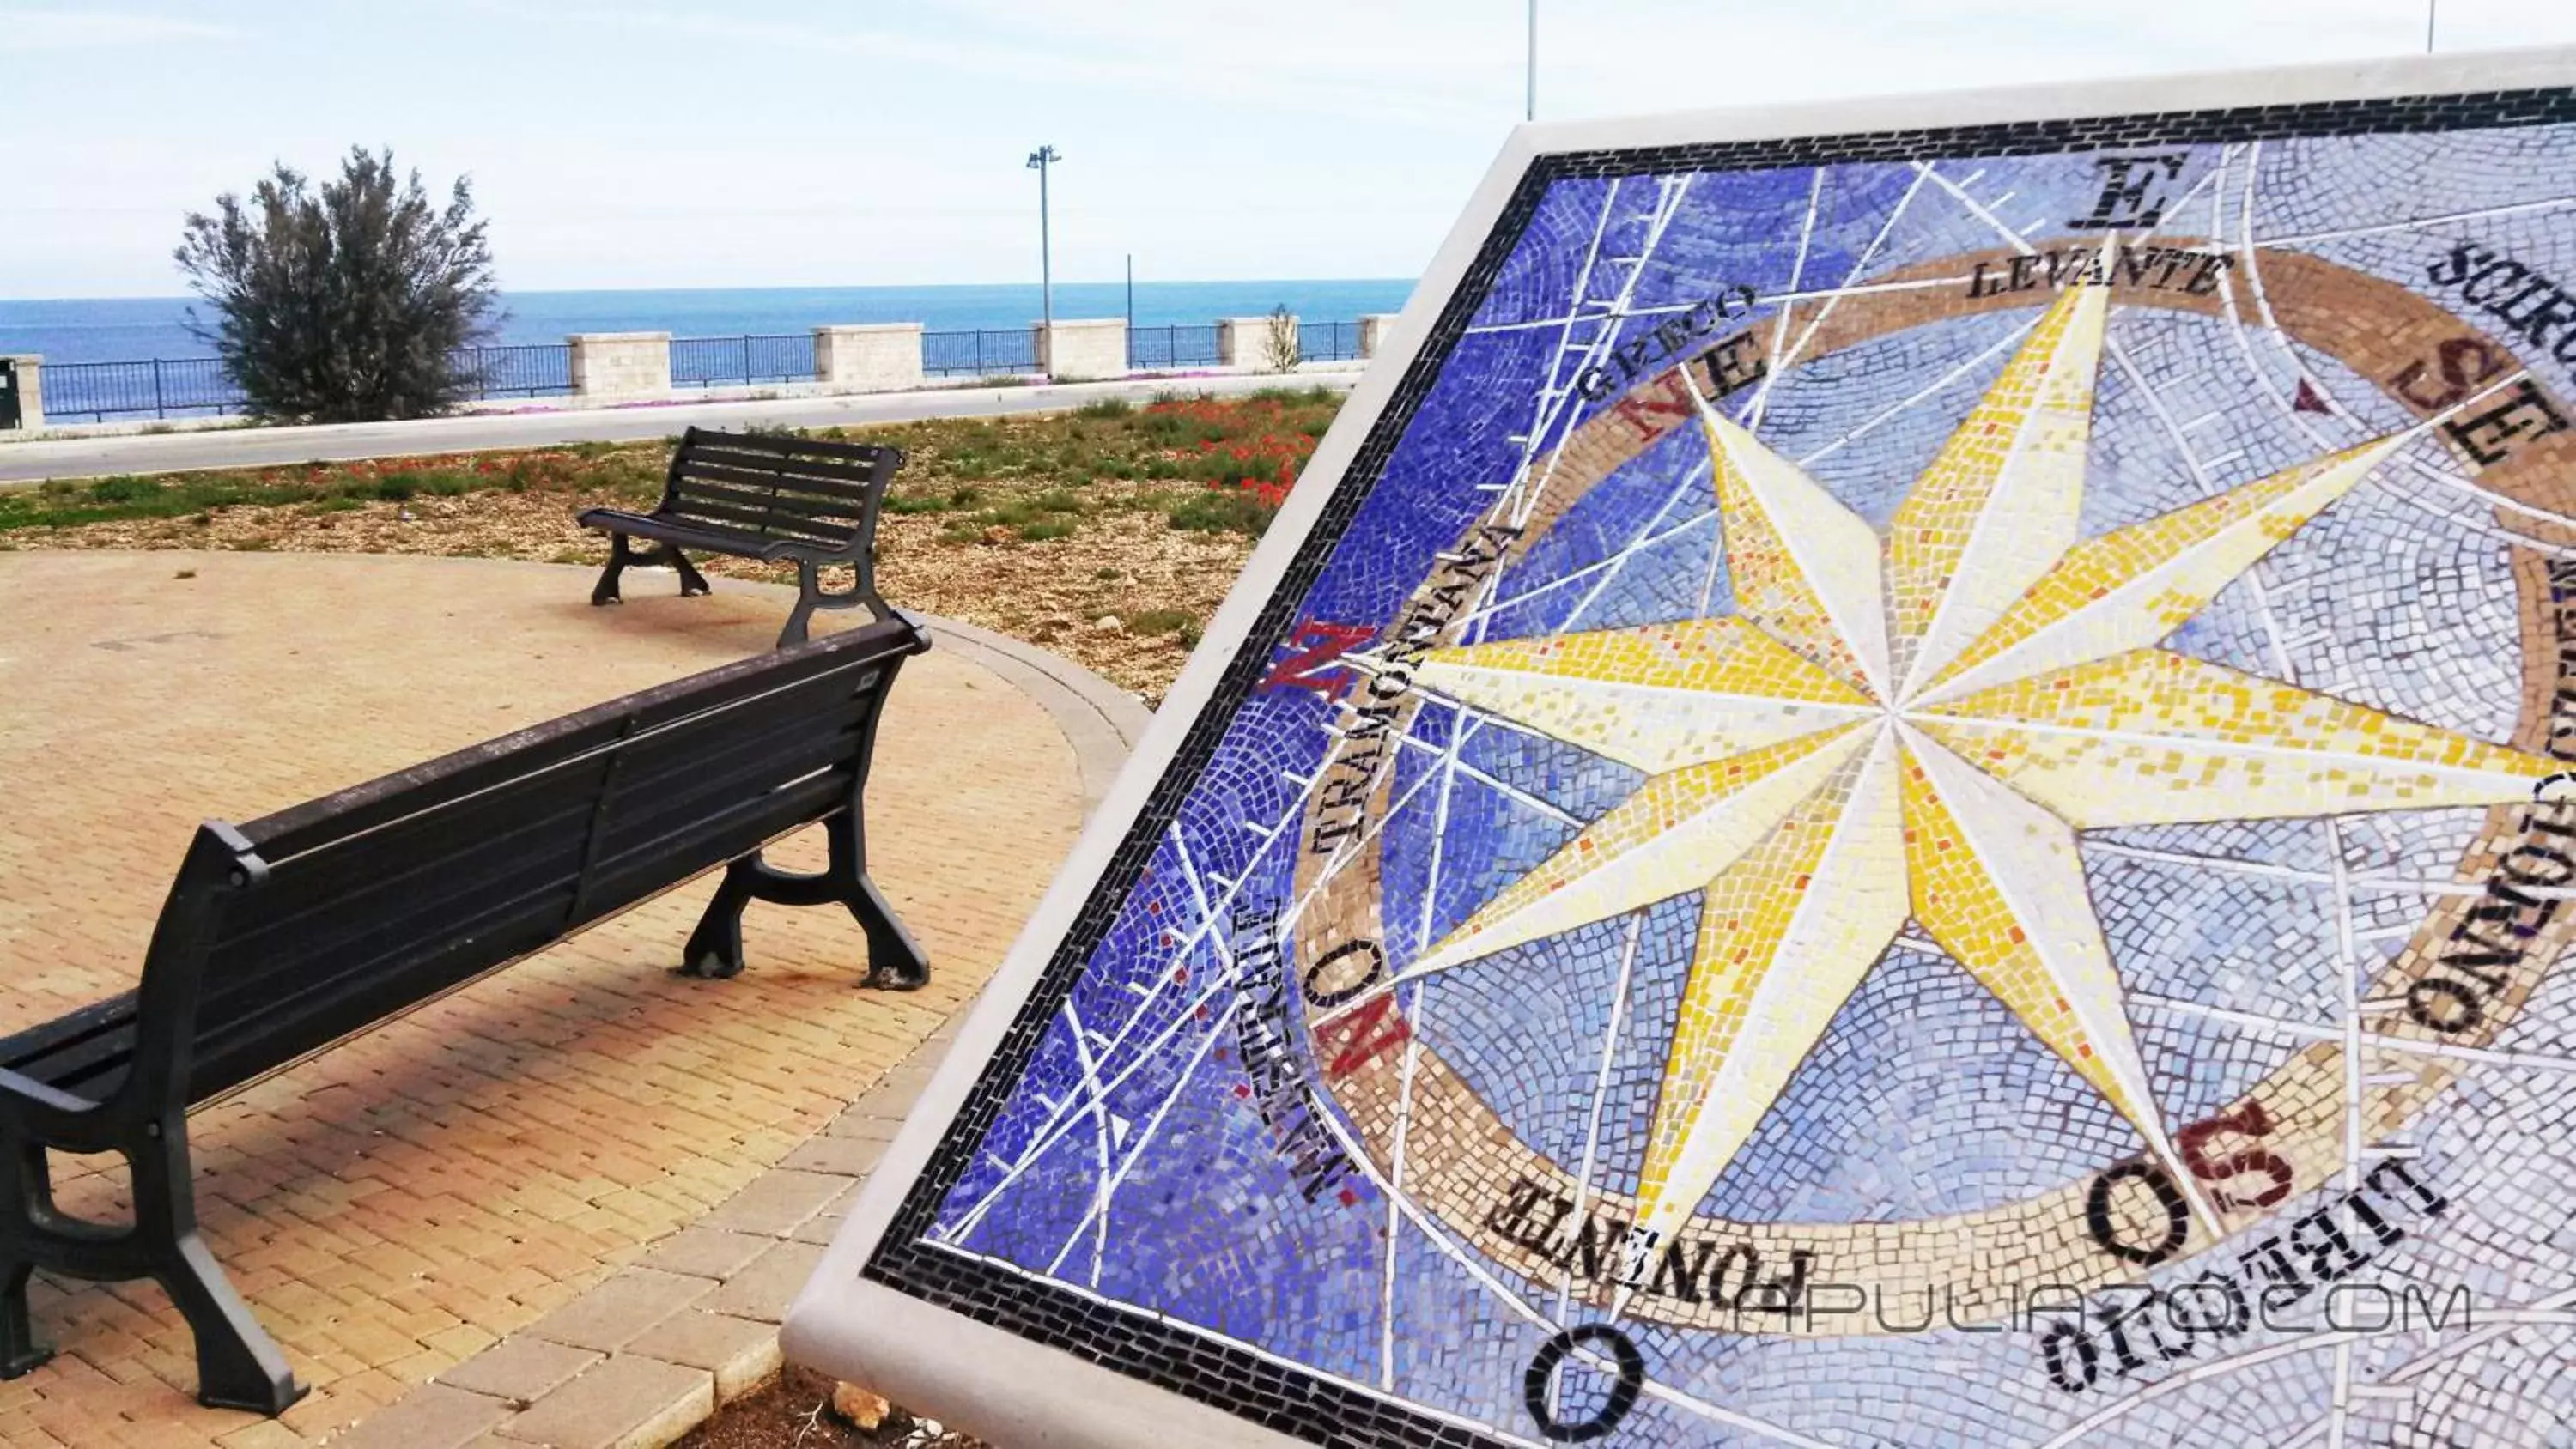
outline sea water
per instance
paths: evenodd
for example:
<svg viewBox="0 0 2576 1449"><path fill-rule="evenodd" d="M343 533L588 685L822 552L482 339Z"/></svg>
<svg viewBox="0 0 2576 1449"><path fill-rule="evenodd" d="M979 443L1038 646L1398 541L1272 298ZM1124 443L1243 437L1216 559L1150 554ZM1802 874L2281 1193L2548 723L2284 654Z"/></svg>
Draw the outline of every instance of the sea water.
<svg viewBox="0 0 2576 1449"><path fill-rule="evenodd" d="M917 322L934 331L1025 328L1040 316L1040 288L1034 284L560 291L505 292L494 342L550 344L574 332L667 331L678 337L800 333L828 323ZM189 329L191 306L203 317L203 304L177 297L0 301L0 353L40 353L50 363L207 356L213 348ZM1133 289L1133 321L1140 326L1208 323L1219 317L1260 315L1282 305L1305 321L1344 321L1398 310L1413 286L1410 280L1139 282ZM1129 302L1123 283L1060 283L1053 289L1053 314L1062 318L1127 317Z"/></svg>

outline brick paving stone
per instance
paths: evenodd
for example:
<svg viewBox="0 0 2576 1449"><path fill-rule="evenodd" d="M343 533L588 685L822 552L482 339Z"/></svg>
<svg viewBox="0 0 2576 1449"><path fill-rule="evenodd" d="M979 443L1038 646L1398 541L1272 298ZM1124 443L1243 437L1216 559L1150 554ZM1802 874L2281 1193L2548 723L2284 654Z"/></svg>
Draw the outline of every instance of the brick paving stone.
<svg viewBox="0 0 2576 1449"><path fill-rule="evenodd" d="M820 1211L848 1184L845 1177L784 1169L767 1174L707 1216L702 1225L740 1232L782 1236Z"/></svg>
<svg viewBox="0 0 2576 1449"><path fill-rule="evenodd" d="M646 1357L709 1370L714 1376L716 1399L724 1403L756 1388L779 1370L781 1358L776 1324L692 1309L672 1316L637 1338L628 1348Z"/></svg>
<svg viewBox="0 0 2576 1449"><path fill-rule="evenodd" d="M891 1143L902 1126L903 1118L899 1116L881 1116L863 1113L859 1108L854 1108L834 1120L825 1130L825 1135L838 1138Z"/></svg>
<svg viewBox="0 0 2576 1449"><path fill-rule="evenodd" d="M891 1074L872 1096L877 1111L899 1117L907 1114L929 1082L935 1068L929 1065L908 1065Z"/></svg>
<svg viewBox="0 0 2576 1449"><path fill-rule="evenodd" d="M405 1397L399 1404L379 1412L344 1435L331 1440L332 1449L456 1449L486 1432L510 1415L513 1407L507 1401L449 1386L431 1384Z"/></svg>
<svg viewBox="0 0 2576 1449"><path fill-rule="evenodd" d="M789 1154L780 1164L785 1168L858 1177L866 1176L882 1160L887 1142L845 1137L819 1136L809 1140Z"/></svg>
<svg viewBox="0 0 2576 1449"><path fill-rule="evenodd" d="M706 1310L776 1323L781 1321L789 1304L804 1285L823 1252L822 1245L782 1241L725 1282L723 1286L698 1304Z"/></svg>
<svg viewBox="0 0 2576 1449"><path fill-rule="evenodd" d="M855 1180L822 1211L798 1226L789 1236L793 1241L826 1245L838 1231L848 1211L866 1185L864 1179Z"/></svg>
<svg viewBox="0 0 2576 1449"><path fill-rule="evenodd" d="M215 1442L224 1449L300 1449L304 1442L301 1436L274 1421L263 1420L232 1432L220 1435Z"/></svg>
<svg viewBox="0 0 2576 1449"><path fill-rule="evenodd" d="M684 1229L659 1242L637 1264L641 1267L720 1280L734 1274L776 1241L767 1236L738 1233L701 1225Z"/></svg>
<svg viewBox="0 0 2576 1449"><path fill-rule="evenodd" d="M865 940L845 915L755 905L746 923L751 968L731 982L679 978L670 969L712 882L686 887L194 1115L189 1128L209 1242L313 1394L276 1424L309 1444L464 1392L417 1381L510 1337L725 1204L712 1229L780 1238L829 1211L851 1179L831 1172L767 1175L974 997L1076 833L1085 787L1057 717L958 647L913 661L889 706L870 792L872 866L935 963L931 985L905 997L852 990ZM3 1033L130 988L181 847L201 817L249 818L541 719L768 648L783 606L774 593L730 583L709 599L639 595L622 610L587 609L585 570L417 557L0 551L0 652L0 757L45 759L49 768L15 778L0 840L0 951L17 972L0 1006ZM192 1341L157 1286L55 1284L39 1276L35 1315L62 1353L0 1391L11 1443L212 1445L259 1422L195 1405ZM91 1166L61 1184L67 1207L115 1212L122 1184ZM820 864L816 835L782 843L783 866Z"/></svg>
<svg viewBox="0 0 2576 1449"><path fill-rule="evenodd" d="M530 1333L523 1333L442 1373L437 1382L448 1386L521 1404L534 1400L600 1360L602 1353L539 1338Z"/></svg>
<svg viewBox="0 0 2576 1449"><path fill-rule="evenodd" d="M646 1329L695 1302L717 1287L712 1279L628 1267L527 1327L528 1335L571 1346L607 1352L621 1348Z"/></svg>
<svg viewBox="0 0 2576 1449"><path fill-rule="evenodd" d="M713 1377L708 1371L634 1355L621 1355L601 1363L543 1397L525 1411L499 1424L496 1431L502 1438L564 1449L658 1449L681 1436L714 1410Z"/></svg>

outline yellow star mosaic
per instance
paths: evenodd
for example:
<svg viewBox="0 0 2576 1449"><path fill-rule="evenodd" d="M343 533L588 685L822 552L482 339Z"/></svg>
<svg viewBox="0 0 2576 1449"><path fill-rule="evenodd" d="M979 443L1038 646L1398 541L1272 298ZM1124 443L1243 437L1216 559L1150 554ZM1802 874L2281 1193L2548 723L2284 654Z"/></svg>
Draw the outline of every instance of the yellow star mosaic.
<svg viewBox="0 0 2576 1449"><path fill-rule="evenodd" d="M1421 664L1420 685L1474 709L1636 767L1643 785L1428 949L1403 975L1415 978L1688 893L1703 893L1694 951L1650 1129L1627 1261L1641 1265L1687 1221L1781 1095L1834 1016L1911 919L2138 1130L2187 1191L2128 1020L2124 991L2090 898L2077 845L2078 830L2148 823L2302 817L2514 801L2559 766L2548 761L2156 647L2175 628L2415 437L2402 432L2322 457L2100 538L2076 541L2092 402L2110 304L2106 288L2076 285L2059 297L1897 510L1885 539L1807 475L1699 398L1734 598L1731 617L1439 649Z"/></svg>

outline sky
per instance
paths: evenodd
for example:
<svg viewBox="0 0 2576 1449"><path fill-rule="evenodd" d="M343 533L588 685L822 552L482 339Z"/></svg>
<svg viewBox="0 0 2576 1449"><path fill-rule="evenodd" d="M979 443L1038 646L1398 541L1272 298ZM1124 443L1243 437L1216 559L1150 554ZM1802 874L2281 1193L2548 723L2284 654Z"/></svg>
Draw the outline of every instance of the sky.
<svg viewBox="0 0 2576 1449"><path fill-rule="evenodd" d="M505 289L891 285L1035 280L1038 246L1034 146L1053 144L1053 252L1058 280L1114 281L1132 252L1139 280L1410 278L1425 265L1523 108L1525 0L577 0L522 5L495 0L113 0L0 3L0 91L10 123L0 181L0 298L171 296L184 290L169 258L185 213L253 183L275 161L324 172L352 145L389 146L437 188L470 175ZM1545 120L2421 52L2426 0L2187 0L2049 6L2021 0L1539 0L1538 115ZM2440 0L2440 50L2576 42L2571 0Z"/></svg>

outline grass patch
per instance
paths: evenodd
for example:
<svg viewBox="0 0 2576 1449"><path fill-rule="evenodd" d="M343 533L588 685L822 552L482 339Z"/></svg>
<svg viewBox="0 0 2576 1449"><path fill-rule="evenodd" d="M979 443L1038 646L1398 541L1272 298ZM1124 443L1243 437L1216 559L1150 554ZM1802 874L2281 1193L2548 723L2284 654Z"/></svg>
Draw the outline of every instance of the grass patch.
<svg viewBox="0 0 2576 1449"><path fill-rule="evenodd" d="M1184 531L1233 532L1257 538L1265 531L1277 512L1276 505L1249 491L1211 489L1167 497L1163 510L1171 528Z"/></svg>
<svg viewBox="0 0 2576 1449"><path fill-rule="evenodd" d="M1173 634L1181 635L1183 644L1194 646L1200 636L1200 623L1194 614L1179 609L1157 608L1140 611L1128 617L1125 622L1130 632L1146 636Z"/></svg>
<svg viewBox="0 0 2576 1449"><path fill-rule="evenodd" d="M937 490L890 490L883 504L885 511L905 515L938 513L974 507L981 499L980 490L970 486L960 486Z"/></svg>

